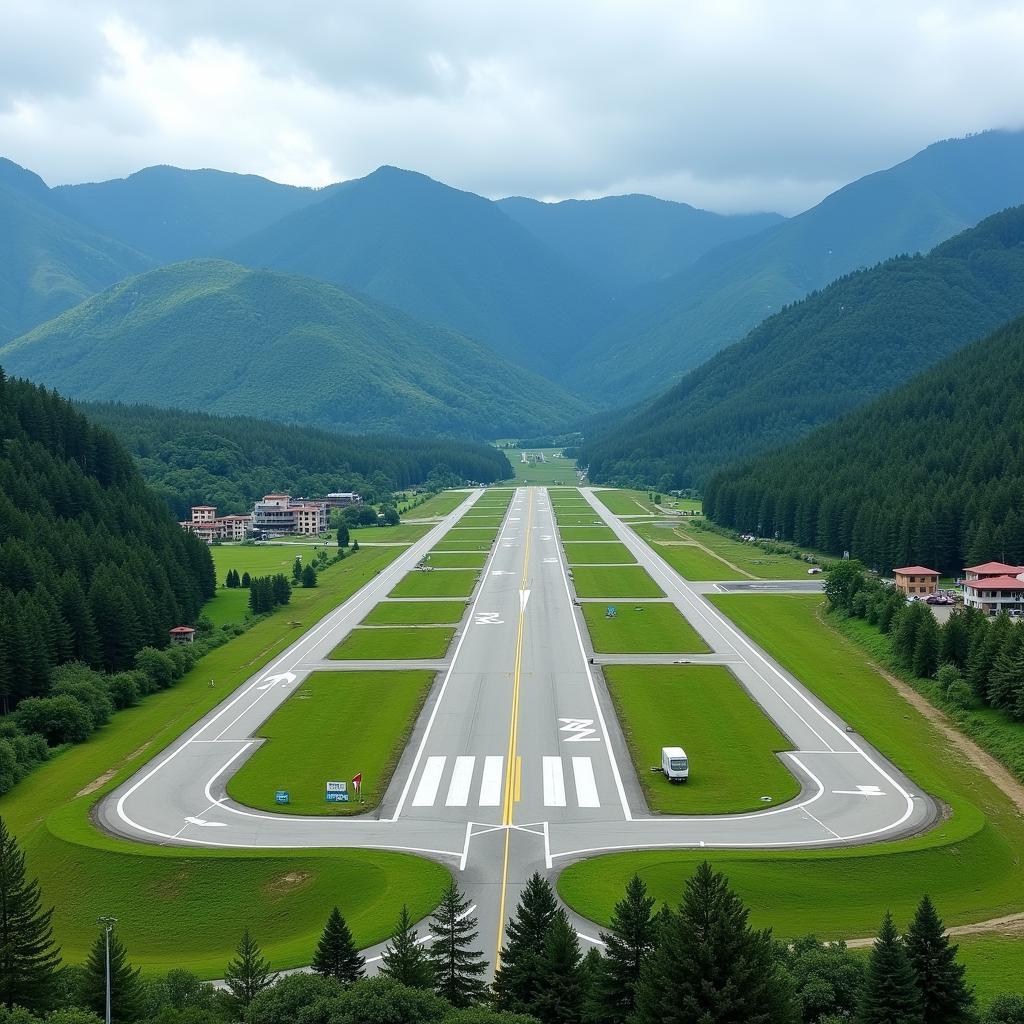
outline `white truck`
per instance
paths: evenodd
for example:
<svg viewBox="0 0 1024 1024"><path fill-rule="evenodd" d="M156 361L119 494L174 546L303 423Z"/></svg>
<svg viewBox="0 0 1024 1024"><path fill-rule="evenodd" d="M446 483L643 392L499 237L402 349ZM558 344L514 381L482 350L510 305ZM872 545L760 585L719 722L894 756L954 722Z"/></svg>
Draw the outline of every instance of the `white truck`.
<svg viewBox="0 0 1024 1024"><path fill-rule="evenodd" d="M662 772L671 783L678 783L687 781L689 772L688 758L682 747L662 747Z"/></svg>

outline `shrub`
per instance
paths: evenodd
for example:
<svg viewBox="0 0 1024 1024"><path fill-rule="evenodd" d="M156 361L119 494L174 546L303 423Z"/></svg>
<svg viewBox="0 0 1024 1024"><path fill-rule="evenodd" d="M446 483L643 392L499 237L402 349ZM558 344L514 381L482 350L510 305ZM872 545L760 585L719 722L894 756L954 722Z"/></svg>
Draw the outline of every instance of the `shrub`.
<svg viewBox="0 0 1024 1024"><path fill-rule="evenodd" d="M88 738L92 730L92 719L87 709L73 697L65 695L56 697L30 698L22 701L13 714L16 722L25 733L37 733L45 738L52 745L82 742Z"/></svg>

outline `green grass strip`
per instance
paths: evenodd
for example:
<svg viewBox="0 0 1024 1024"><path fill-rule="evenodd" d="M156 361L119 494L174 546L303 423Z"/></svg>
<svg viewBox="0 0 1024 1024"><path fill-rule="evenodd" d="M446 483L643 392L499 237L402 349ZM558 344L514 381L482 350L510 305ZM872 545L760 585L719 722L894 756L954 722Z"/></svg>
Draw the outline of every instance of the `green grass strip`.
<svg viewBox="0 0 1024 1024"><path fill-rule="evenodd" d="M382 601L375 606L362 621L361 625L411 625L456 624L460 622L466 609L466 603L462 601Z"/></svg>
<svg viewBox="0 0 1024 1024"><path fill-rule="evenodd" d="M467 568L480 569L485 565L487 558L487 552L470 552L434 550L430 552L426 560L428 564L436 568Z"/></svg>
<svg viewBox="0 0 1024 1024"><path fill-rule="evenodd" d="M470 597L480 573L474 570L431 571L413 570L405 576L391 592L389 596L396 597Z"/></svg>
<svg viewBox="0 0 1024 1024"><path fill-rule="evenodd" d="M605 604L589 602L581 605L595 651L603 653L705 653L711 650L676 607L669 603L617 604L615 616L609 618Z"/></svg>
<svg viewBox="0 0 1024 1024"><path fill-rule="evenodd" d="M559 534L563 542L584 541L614 541L616 537L615 533L609 527L597 525L599 526L559 527Z"/></svg>
<svg viewBox="0 0 1024 1024"><path fill-rule="evenodd" d="M336 647L330 653L329 658L336 660L354 660L436 659L444 657L454 634L454 628L447 627L419 626L357 627Z"/></svg>
<svg viewBox="0 0 1024 1024"><path fill-rule="evenodd" d="M570 565L611 563L628 564L635 564L636 560L624 545L617 542L611 543L565 543L564 548L567 561Z"/></svg>
<svg viewBox="0 0 1024 1024"><path fill-rule="evenodd" d="M664 596L663 591L642 567L631 565L627 566L599 567L583 566L573 570L574 584L578 596L583 597L610 598L629 598L658 597Z"/></svg>

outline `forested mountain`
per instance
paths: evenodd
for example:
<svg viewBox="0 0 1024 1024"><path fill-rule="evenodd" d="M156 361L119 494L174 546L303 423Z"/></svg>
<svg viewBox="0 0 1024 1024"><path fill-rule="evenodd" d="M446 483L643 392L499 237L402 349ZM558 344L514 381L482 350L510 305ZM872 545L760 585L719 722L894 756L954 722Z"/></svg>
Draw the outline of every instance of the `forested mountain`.
<svg viewBox="0 0 1024 1024"><path fill-rule="evenodd" d="M273 182L256 175L230 173L211 169L189 170L167 166L156 166L143 169L122 179L60 186L52 192L82 219L108 235L121 240L161 262L172 262L199 256L211 256L290 213L323 199L330 191L296 187Z"/></svg>
<svg viewBox="0 0 1024 1024"><path fill-rule="evenodd" d="M583 404L545 379L504 362L490 350L443 327L420 323L403 314L319 281L265 271L253 271L224 261L198 260L167 266L121 283L0 349L0 359L13 371L54 386L78 399L141 402L228 414L251 415L256 411L278 420L360 432L396 432L414 435L501 436L561 427L585 412Z"/></svg>
<svg viewBox="0 0 1024 1024"><path fill-rule="evenodd" d="M0 547L0 706L6 711L23 698L47 694L53 668L73 660L114 671L131 666L136 652L146 645L165 647L171 626L195 621L202 603L214 593L213 563L206 545L181 530L162 501L145 486L129 455L108 431L92 425L66 401L28 382L7 378L0 372Z"/></svg>
<svg viewBox="0 0 1024 1024"><path fill-rule="evenodd" d="M564 363L601 321L609 308L602 289L579 274L490 200L441 184L421 174L384 166L368 176L336 187L328 199L290 216L226 251L225 256L242 264L307 275L361 292L426 321L445 324L509 357L549 376Z"/></svg>
<svg viewBox="0 0 1024 1024"><path fill-rule="evenodd" d="M73 306L102 288L150 266L151 262L140 253L76 221L54 197L40 177L10 161L0 158L0 344Z"/></svg>
<svg viewBox="0 0 1024 1024"><path fill-rule="evenodd" d="M722 245L658 286L645 302L600 334L580 354L577 371L564 379L579 392L621 403L638 400L665 386L666 379L693 369L726 345L741 338L758 322L842 275L894 255L927 251L943 240L1001 209L1024 202L1024 132L994 132L937 143L897 166L866 176L835 192L813 208L755 236Z"/></svg>
<svg viewBox="0 0 1024 1024"><path fill-rule="evenodd" d="M779 451L726 470L711 479L705 491L705 510L718 523L770 537L774 535L838 554L846 550L867 565L885 571L900 565L923 564L949 574L990 559L1024 564L1024 319L1019 319L934 366L894 392Z"/></svg>
<svg viewBox="0 0 1024 1024"><path fill-rule="evenodd" d="M707 476L734 459L768 450L796 438L862 404L971 341L979 339L1010 318L1024 312L1024 207L1017 207L991 217L935 248L928 256L898 258L846 277L764 322L740 343L729 347L648 406L624 418L596 425L580 456L594 481L653 483L665 489L700 486Z"/></svg>
<svg viewBox="0 0 1024 1024"><path fill-rule="evenodd" d="M421 440L389 436L348 436L245 417L224 417L116 403L81 403L78 408L93 422L110 429L134 456L145 480L165 498L179 517L185 517L191 505L205 503L216 505L221 512L250 512L253 502L267 493L282 492L298 495L322 495L331 491L355 491L374 501L396 490L430 482L462 484L465 480L487 483L514 476L506 454L488 445L445 439Z"/></svg>
<svg viewBox="0 0 1024 1024"><path fill-rule="evenodd" d="M645 195L633 194L586 200L568 200L551 204L522 196L499 200L497 206L535 235L572 266L618 291L663 279L690 265L706 252L727 241L752 235L784 220L778 213L763 213L727 216Z"/></svg>

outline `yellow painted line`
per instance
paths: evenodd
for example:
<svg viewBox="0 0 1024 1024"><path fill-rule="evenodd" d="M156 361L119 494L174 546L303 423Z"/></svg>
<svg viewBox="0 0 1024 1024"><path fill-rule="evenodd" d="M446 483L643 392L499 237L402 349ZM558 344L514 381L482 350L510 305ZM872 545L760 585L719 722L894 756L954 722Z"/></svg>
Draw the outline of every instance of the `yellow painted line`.
<svg viewBox="0 0 1024 1024"><path fill-rule="evenodd" d="M498 930L496 943L495 970L500 970L506 911L506 902L509 862L510 836L515 802L519 801L521 794L521 757L516 753L517 745L525 608L521 603L518 621L514 664L512 701L507 758L505 763L510 767L506 775L503 814L503 824L505 828L502 875L500 890ZM523 562L520 589L524 590L528 581L529 559L532 534L533 499L531 495L528 507Z"/></svg>

